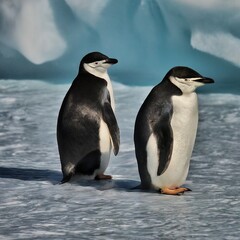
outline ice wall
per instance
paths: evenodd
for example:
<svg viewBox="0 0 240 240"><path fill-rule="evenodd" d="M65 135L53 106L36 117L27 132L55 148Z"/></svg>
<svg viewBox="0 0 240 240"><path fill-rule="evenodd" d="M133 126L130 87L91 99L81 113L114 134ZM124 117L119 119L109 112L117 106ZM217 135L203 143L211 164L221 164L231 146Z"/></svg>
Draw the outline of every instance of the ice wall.
<svg viewBox="0 0 240 240"><path fill-rule="evenodd" d="M240 82L239 78L240 72L240 2L235 0L204 0L200 1L180 0L82 0L41 0L37 1L25 0L0 0L0 78L29 78L52 79L58 82L62 79L70 82L78 70L78 65L82 56L88 52L97 50L119 59L119 63L112 70L115 80L131 85L149 85L156 84L170 68L176 65L186 65L195 69L202 73L215 79L217 83L212 89L216 91L240 91Z"/></svg>
<svg viewBox="0 0 240 240"><path fill-rule="evenodd" d="M27 0L19 1L5 0L0 2L1 3L0 8L1 30L0 41L7 46L18 51L33 64L41 64L47 61L50 61L55 59L62 55L66 48L66 44L63 38L61 37L54 21L53 12L48 1L44 0L37 1Z"/></svg>

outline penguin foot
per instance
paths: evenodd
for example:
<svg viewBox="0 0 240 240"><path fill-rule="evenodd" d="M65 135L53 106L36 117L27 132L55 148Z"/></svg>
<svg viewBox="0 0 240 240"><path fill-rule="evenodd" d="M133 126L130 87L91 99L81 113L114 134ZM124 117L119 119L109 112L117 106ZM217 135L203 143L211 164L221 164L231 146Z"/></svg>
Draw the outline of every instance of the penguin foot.
<svg viewBox="0 0 240 240"><path fill-rule="evenodd" d="M165 188L160 189L160 193L162 194L173 195L181 195L185 192L187 191L191 191L191 189L187 188L182 188L184 187L179 188L171 189L165 187Z"/></svg>
<svg viewBox="0 0 240 240"><path fill-rule="evenodd" d="M112 179L112 176L110 175L98 174L95 178L95 180L108 180Z"/></svg>

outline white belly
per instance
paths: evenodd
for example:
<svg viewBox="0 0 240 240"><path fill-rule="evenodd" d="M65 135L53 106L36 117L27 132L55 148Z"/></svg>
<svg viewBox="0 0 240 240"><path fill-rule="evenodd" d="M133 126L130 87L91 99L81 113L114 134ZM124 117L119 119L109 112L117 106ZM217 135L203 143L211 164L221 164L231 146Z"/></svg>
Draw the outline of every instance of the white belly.
<svg viewBox="0 0 240 240"><path fill-rule="evenodd" d="M173 109L173 113L171 123L173 134L173 147L171 159L168 167L166 171L161 175L157 177L158 161L158 152L156 139L153 134L150 137L147 145L148 159L148 170L150 174L152 181L153 185L157 188L166 187L173 188L181 186L186 180L189 168L190 160L195 141L198 123L198 108L197 97L196 93L192 93L188 94L184 94L181 96L176 96L172 97Z"/></svg>
<svg viewBox="0 0 240 240"><path fill-rule="evenodd" d="M109 130L106 123L101 119L100 123L100 127L99 132L100 143L101 159L100 168L95 171L94 175L101 174L105 171L109 163L111 151L112 148L110 135Z"/></svg>

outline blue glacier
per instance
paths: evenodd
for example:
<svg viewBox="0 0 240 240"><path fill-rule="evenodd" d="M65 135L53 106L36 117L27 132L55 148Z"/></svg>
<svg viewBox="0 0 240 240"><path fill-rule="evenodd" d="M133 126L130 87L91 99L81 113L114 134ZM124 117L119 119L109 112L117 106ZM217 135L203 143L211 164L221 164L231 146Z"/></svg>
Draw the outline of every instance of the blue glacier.
<svg viewBox="0 0 240 240"><path fill-rule="evenodd" d="M108 240L117 239L141 240L164 239L209 239L214 240L225 239L232 240L239 239L240 200L239 133L240 111L240 27L240 1L210 0L195 1L187 0L6 0L0 0L0 194L0 239L12 240L17 239L84 239ZM199 89L199 127L186 184L193 191L177 197L139 191L131 189L140 183L133 143L133 131L136 114L142 103L153 86L158 83L169 69L176 65L186 65L215 80L214 84ZM76 180L70 183L59 185L62 175L56 139L56 125L58 113L62 100L78 70L79 61L85 53L98 50L120 61L110 69L116 103L116 115L120 128L121 142L119 155L111 157L106 173L113 176L112 180L101 182Z"/></svg>
<svg viewBox="0 0 240 240"><path fill-rule="evenodd" d="M57 83L65 81L70 82L77 72L80 59L88 52L97 50L119 59L119 63L112 71L115 80L128 85L156 85L170 68L177 65L185 65L191 67L204 75L214 78L217 84L209 88L203 89L199 91L216 92L228 92L239 93L240 87L240 32L239 28L240 20L239 15L240 5L239 1L218 1L214 0L197 2L186 0L174 0L170 1L158 0L100 0L88 1L67 0L63 1L43 0L35 2L28 0L17 1L13 0L1 0L0 5L0 79L40 79L51 80Z"/></svg>

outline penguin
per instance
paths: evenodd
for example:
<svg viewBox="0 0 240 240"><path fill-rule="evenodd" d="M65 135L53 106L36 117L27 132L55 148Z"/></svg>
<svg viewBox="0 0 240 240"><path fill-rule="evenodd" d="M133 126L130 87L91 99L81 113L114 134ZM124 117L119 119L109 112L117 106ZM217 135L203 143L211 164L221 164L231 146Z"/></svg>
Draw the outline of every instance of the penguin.
<svg viewBox="0 0 240 240"><path fill-rule="evenodd" d="M145 190L156 190L163 194L180 195L187 191L191 191L189 188L182 187L188 175L190 160L194 145L198 126L198 101L195 89L206 84L215 83L212 78L204 77L194 70L190 68L182 66L176 66L169 70L161 82L152 89L140 108L136 118L134 130L134 137L135 151L141 183L141 188Z"/></svg>
<svg viewBox="0 0 240 240"><path fill-rule="evenodd" d="M110 179L113 177L104 173L109 163L110 156L112 149L115 155L119 153L120 136L118 124L114 113L115 107L112 85L107 70L111 66L117 63L118 59L110 58L103 54L98 52L91 52L82 58L77 75L63 100L59 113L57 123L57 140L63 177L61 183L68 182L75 174L98 180Z"/></svg>

